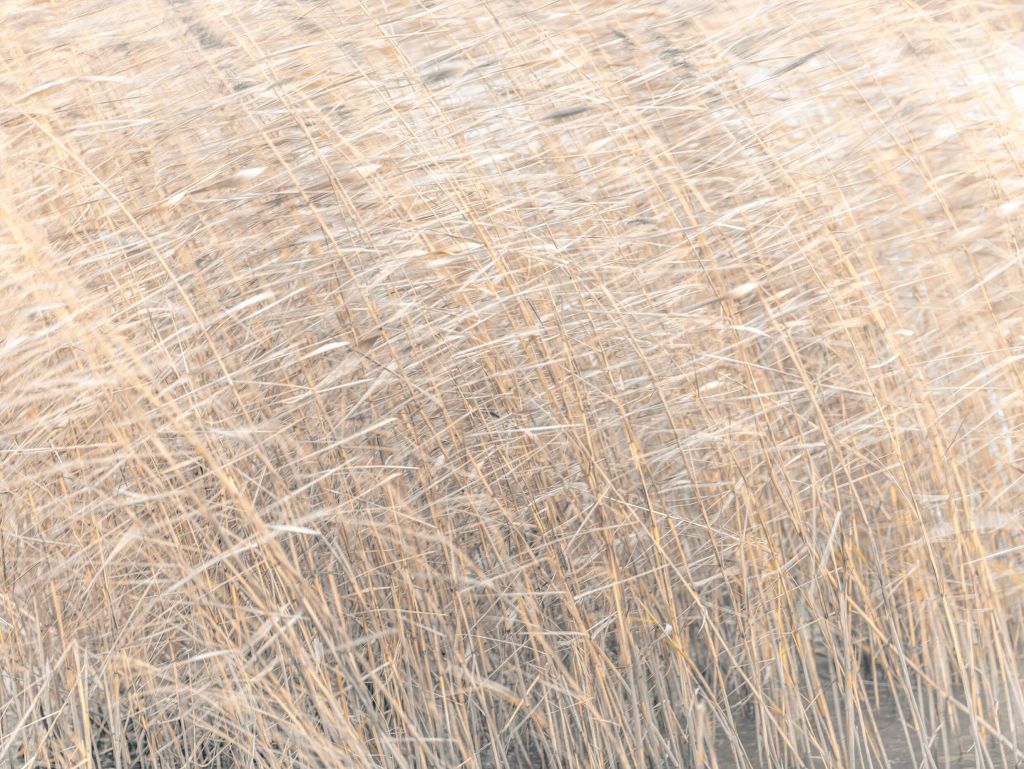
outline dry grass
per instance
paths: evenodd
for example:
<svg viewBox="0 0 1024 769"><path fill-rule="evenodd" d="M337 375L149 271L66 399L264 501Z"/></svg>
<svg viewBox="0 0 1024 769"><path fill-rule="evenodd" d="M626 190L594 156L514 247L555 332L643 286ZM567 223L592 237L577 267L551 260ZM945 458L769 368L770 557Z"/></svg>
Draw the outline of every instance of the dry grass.
<svg viewBox="0 0 1024 769"><path fill-rule="evenodd" d="M915 766L941 766L962 720L978 767L1012 767L1024 745L1020 656L1023 612L1024 271L1018 244L1024 195L1024 15L1017 0L987 2L495 0L210 0L11 0L0 8L0 754L13 767L386 767L398 769L672 769L735 761L741 766L883 767L876 682L896 698ZM744 749L735 737L747 724L757 735Z"/></svg>

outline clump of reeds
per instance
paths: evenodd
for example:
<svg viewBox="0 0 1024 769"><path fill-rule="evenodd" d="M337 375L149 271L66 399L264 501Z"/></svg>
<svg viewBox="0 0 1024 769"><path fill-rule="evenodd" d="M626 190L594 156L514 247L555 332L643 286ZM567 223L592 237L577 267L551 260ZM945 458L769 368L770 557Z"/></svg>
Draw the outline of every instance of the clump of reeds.
<svg viewBox="0 0 1024 769"><path fill-rule="evenodd" d="M885 767L893 724L913 766L938 766L964 752L977 767L1007 767L1021 761L1022 537L1024 272L1019 249L1024 88L1017 3L874 2L405 2L11 0L0 12L0 762L13 767L349 767L440 768Z"/></svg>

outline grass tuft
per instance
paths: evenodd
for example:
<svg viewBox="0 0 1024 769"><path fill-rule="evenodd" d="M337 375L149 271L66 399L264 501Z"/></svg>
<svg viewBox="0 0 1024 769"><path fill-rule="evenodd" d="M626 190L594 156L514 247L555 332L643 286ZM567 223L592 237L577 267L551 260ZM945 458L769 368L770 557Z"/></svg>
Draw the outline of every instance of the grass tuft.
<svg viewBox="0 0 1024 769"><path fill-rule="evenodd" d="M1020 253L1024 108L1020 4L1013 2L660 2L189 0L11 0L0 7L0 767L307 769L691 769L749 767L1017 766L1024 758L1023 634L1024 265Z"/></svg>

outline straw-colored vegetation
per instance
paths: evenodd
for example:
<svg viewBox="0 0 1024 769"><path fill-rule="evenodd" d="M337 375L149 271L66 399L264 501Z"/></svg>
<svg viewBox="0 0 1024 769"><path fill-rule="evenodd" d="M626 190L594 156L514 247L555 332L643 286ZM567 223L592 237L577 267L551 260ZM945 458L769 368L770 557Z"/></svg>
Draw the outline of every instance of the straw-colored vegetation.
<svg viewBox="0 0 1024 769"><path fill-rule="evenodd" d="M1019 2L487 0L7 0L0 12L0 766L473 769L663 769L719 766L880 768L897 748L881 734L895 723L908 766L934 767L965 751L971 766L1005 768L1024 756L1020 654L1024 637L1024 267L1019 250L1024 194L1024 17Z"/></svg>

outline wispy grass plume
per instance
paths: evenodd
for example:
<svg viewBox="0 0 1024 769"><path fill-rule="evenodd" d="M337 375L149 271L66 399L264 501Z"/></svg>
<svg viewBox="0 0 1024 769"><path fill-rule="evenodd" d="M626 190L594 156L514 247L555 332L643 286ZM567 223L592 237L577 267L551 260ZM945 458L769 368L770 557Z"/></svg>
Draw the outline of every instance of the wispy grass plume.
<svg viewBox="0 0 1024 769"><path fill-rule="evenodd" d="M725 2L306 0L9 0L0 12L0 765L25 768L686 769L753 767L1016 766L1024 757L1020 658L1024 613L1024 268L1019 249L1024 193L1024 54L1019 3L748 0Z"/></svg>

